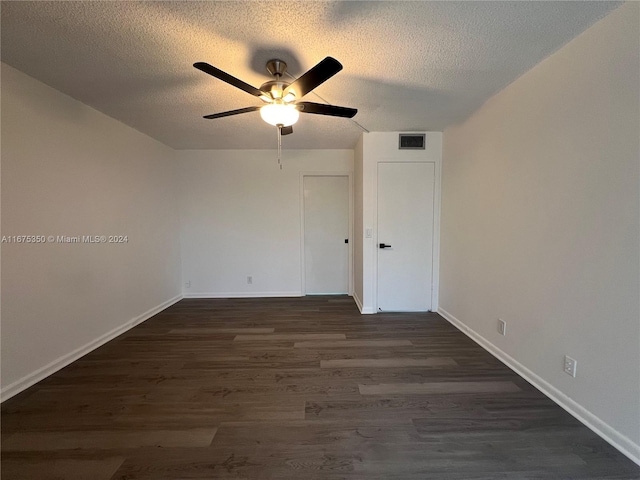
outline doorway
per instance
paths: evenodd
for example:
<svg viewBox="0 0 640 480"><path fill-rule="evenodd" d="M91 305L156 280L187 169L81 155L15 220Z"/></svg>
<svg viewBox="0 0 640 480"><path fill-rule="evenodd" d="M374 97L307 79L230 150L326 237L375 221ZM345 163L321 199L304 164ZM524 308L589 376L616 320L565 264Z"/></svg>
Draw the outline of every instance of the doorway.
<svg viewBox="0 0 640 480"><path fill-rule="evenodd" d="M302 180L303 217L302 240L303 293L307 295L336 294L348 294L350 290L350 181L349 175L303 175Z"/></svg>
<svg viewBox="0 0 640 480"><path fill-rule="evenodd" d="M434 221L435 164L423 162L380 162L378 166L378 215L377 228L378 232L377 259L377 302L379 311L430 311L432 307Z"/></svg>

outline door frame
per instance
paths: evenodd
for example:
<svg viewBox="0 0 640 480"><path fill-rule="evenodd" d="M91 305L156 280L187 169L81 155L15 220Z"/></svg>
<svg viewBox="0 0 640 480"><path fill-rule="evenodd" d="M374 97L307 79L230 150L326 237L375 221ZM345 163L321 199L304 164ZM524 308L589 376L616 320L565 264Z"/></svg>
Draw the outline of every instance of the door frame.
<svg viewBox="0 0 640 480"><path fill-rule="evenodd" d="M348 181L348 197L349 201L348 224L349 239L348 248L348 295L353 297L353 249L354 241L353 220L354 216L353 179L353 172L341 172L335 171L319 172L315 171L307 172L301 171L299 183L300 193L300 254L301 276L301 295L306 296L305 261L305 244L304 240L305 234L305 217L304 190L304 177L346 177Z"/></svg>
<svg viewBox="0 0 640 480"><path fill-rule="evenodd" d="M373 244L375 251L375 260L372 266L373 287L372 296L374 313L379 313L378 296L378 258L379 252L378 244L379 240L378 235L378 206L379 198L378 194L379 168L379 163L433 163L435 175L434 180L434 205L433 226L432 269L431 292L427 292L431 297L431 311L436 313L438 309L439 293L439 269L440 235L441 191L441 163L433 160L407 160L396 157L380 158L376 161L375 172L375 178L373 179L372 190L375 206L373 218Z"/></svg>

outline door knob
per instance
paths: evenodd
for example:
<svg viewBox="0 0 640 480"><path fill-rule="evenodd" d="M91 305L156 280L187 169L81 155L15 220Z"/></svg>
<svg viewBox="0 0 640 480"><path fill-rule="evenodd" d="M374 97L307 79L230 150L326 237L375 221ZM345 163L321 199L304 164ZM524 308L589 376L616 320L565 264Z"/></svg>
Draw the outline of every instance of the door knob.
<svg viewBox="0 0 640 480"><path fill-rule="evenodd" d="M380 243L379 246L380 249L391 248L391 245L383 244L385 243Z"/></svg>

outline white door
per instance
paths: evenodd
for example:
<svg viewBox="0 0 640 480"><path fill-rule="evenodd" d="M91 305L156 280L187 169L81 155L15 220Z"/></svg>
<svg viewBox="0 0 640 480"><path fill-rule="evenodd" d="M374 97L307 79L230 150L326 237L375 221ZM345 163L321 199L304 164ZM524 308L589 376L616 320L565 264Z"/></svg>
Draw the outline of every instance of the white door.
<svg viewBox="0 0 640 480"><path fill-rule="evenodd" d="M434 197L435 166L433 163L394 163L378 163L378 270L377 274L378 286L377 302L379 311L431 311L433 246Z"/></svg>
<svg viewBox="0 0 640 480"><path fill-rule="evenodd" d="M349 235L349 183L348 176L303 176L304 204L304 278L306 294L348 294L349 267L348 269L349 249L348 239Z"/></svg>

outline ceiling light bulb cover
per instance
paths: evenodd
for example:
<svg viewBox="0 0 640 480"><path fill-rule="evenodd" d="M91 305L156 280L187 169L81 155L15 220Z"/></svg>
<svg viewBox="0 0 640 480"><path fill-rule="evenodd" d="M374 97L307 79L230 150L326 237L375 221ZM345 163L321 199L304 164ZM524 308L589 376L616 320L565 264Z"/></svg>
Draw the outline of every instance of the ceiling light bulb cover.
<svg viewBox="0 0 640 480"><path fill-rule="evenodd" d="M294 105L274 104L268 104L260 108L260 114L263 120L268 123L275 126L280 125L285 126L290 126L296 123L299 117L299 112Z"/></svg>

